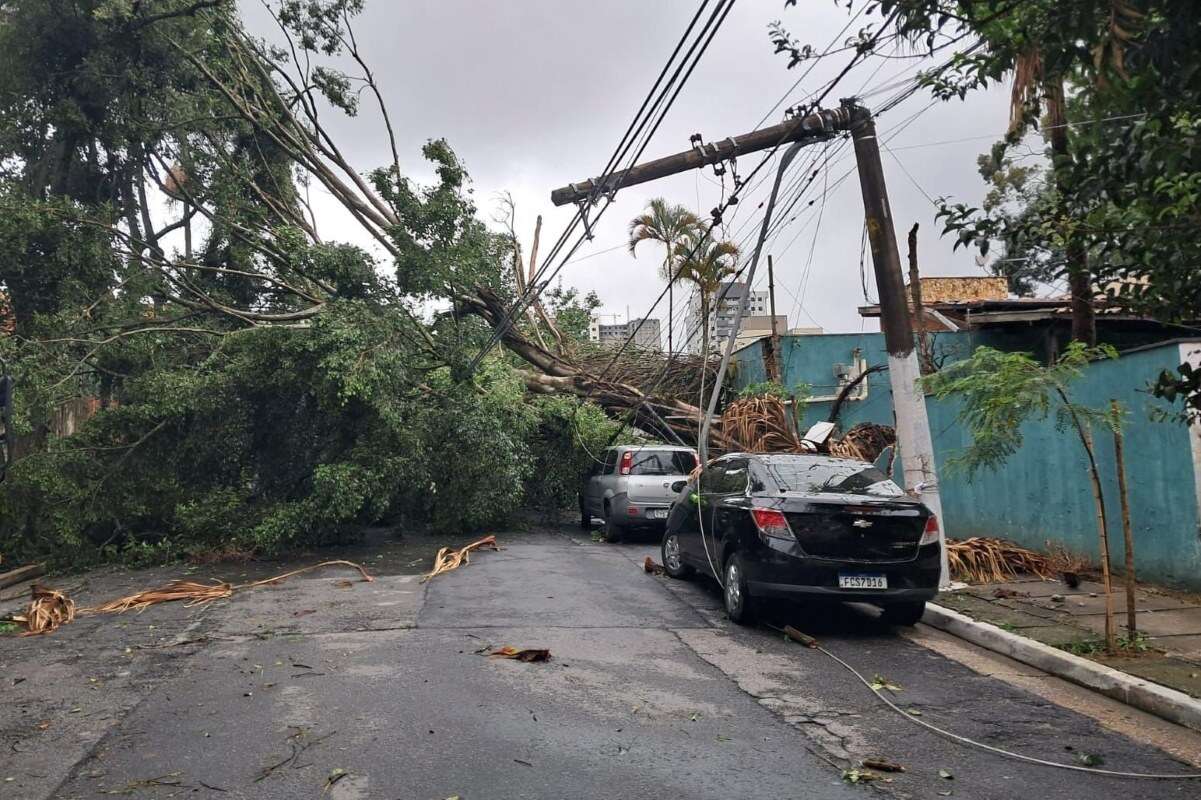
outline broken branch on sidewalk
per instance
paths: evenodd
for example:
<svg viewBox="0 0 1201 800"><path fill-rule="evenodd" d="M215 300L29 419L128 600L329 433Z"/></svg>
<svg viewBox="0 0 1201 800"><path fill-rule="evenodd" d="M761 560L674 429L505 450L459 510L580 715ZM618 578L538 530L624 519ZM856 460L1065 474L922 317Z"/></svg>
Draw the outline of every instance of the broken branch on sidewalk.
<svg viewBox="0 0 1201 800"><path fill-rule="evenodd" d="M970 583L995 583L1004 582L1020 574L1030 574L1046 580L1054 573L1050 561L1046 556L1002 539L983 537L974 537L962 541L948 540L946 548L951 573L954 578Z"/></svg>
<svg viewBox="0 0 1201 800"><path fill-rule="evenodd" d="M422 578L423 583L438 575L454 570L463 565L469 563L470 553L476 549L485 548L500 551L494 535L490 535L458 549L447 547L440 548L436 555L433 569Z"/></svg>

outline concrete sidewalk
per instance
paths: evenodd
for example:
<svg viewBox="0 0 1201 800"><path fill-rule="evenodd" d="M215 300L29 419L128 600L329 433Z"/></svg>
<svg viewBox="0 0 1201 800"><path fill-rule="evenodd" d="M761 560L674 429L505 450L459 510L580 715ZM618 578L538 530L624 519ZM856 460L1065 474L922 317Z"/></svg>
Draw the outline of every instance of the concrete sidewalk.
<svg viewBox="0 0 1201 800"><path fill-rule="evenodd" d="M1102 585L1084 580L1074 589L1058 581L1019 579L1012 582L976 585L940 595L937 604L1031 639L1085 657L1118 670L1201 698L1201 597L1158 590L1153 587L1139 587L1136 596L1138 638L1121 655L1109 656L1103 652L1105 599ZM1127 637L1125 590L1115 584L1113 600L1119 637Z"/></svg>

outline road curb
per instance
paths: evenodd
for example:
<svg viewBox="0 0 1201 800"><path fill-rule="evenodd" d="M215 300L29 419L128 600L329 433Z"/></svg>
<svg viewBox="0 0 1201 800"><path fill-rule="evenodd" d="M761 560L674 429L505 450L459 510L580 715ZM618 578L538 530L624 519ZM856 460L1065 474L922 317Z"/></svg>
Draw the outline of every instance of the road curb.
<svg viewBox="0 0 1201 800"><path fill-rule="evenodd" d="M1194 730L1201 731L1201 701L1185 693L1159 685L1002 629L992 624L975 620L958 612L929 602L922 622L980 646L1100 693L1131 706Z"/></svg>

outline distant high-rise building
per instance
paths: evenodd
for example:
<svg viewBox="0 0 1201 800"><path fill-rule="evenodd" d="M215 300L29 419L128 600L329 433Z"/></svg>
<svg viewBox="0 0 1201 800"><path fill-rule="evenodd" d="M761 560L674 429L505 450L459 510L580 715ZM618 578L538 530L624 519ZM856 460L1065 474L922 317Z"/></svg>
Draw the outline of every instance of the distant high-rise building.
<svg viewBox="0 0 1201 800"><path fill-rule="evenodd" d="M750 290L744 282L729 281L722 283L715 297L710 300L709 319L709 337L711 349L717 349L726 341L733 327L734 321L744 297L749 293L748 304L744 317L744 325L747 317L759 317L769 313L769 294L765 291ZM684 338L689 352L700 353L702 347L701 314L701 301L699 292L694 292L690 302Z"/></svg>
<svg viewBox="0 0 1201 800"><path fill-rule="evenodd" d="M602 324L597 317L593 317L590 323L589 332L590 341L604 345L614 345L620 347L627 339L632 338L632 344L641 348L658 350L662 348L660 322L657 318L634 319L623 323Z"/></svg>

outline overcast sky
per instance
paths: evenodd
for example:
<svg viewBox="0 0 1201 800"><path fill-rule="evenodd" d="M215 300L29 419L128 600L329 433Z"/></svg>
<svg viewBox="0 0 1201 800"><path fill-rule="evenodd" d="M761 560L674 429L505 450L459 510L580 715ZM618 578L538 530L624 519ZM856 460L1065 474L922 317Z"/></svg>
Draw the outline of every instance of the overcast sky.
<svg viewBox="0 0 1201 800"><path fill-rule="evenodd" d="M491 218L499 191L510 191L518 205L518 230L528 249L536 215L543 214L543 243L553 241L575 210L551 206L550 190L599 173L699 4L699 0L370 0L356 27L360 45L382 85L397 131L403 169L418 180L432 177L419 152L426 140L444 136L467 165L482 218ZM788 71L785 57L773 54L766 26L780 18L795 37L823 49L849 20L844 1L804 0L786 9L783 0L739 0L646 151L644 160L686 149L692 132L714 141L753 130L796 81L803 66ZM986 189L976 170L976 157L1004 132L1008 97L1002 87L959 102L933 105L922 91L879 119L888 188L903 253L905 232L918 221L921 267L926 275L983 274L972 253L952 252L950 239L940 238L931 199L944 195L977 204ZM854 172L850 144L834 155L836 142L808 149L807 156L830 156L828 170L816 179L790 222L768 246L775 259L778 313L788 313L790 325L819 326L830 332L875 330L874 322L863 323L855 310L864 300L859 269L863 209ZM722 191L710 168L622 190L595 230L595 237L561 273L566 284L599 293L608 314L642 316L662 288L656 269L663 253L654 246L641 246L636 260L622 248L628 223L656 195L687 206L704 217L718 203ZM335 137L360 168L367 169L390 161L383 132L365 99L362 115L333 124ZM917 61L875 57L853 70L825 102L877 88L918 69ZM781 122L783 107L803 100L845 66L850 53L828 56L763 124ZM322 236L367 242L332 204L315 197ZM757 206L771 179L742 201L726 232L731 239L752 241ZM245 7L249 25L265 33L264 18L253 2ZM738 164L748 174L761 156L746 156ZM889 96L881 93L864 101L871 107ZM868 293L876 299L868 261ZM869 21L861 16L851 32Z"/></svg>

